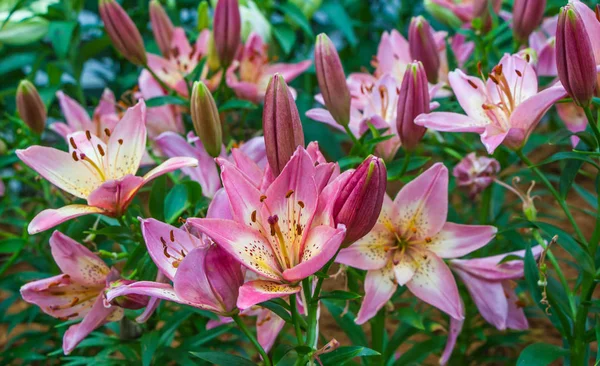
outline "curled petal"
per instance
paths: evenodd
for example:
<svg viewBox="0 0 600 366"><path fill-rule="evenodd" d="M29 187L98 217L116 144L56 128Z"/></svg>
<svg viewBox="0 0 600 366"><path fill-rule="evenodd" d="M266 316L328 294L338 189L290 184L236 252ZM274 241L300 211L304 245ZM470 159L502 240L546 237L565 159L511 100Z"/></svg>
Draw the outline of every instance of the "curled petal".
<svg viewBox="0 0 600 366"><path fill-rule="evenodd" d="M262 302L281 297L297 293L301 290L301 286L294 286L277 282L262 280L246 282L240 289L237 304L238 308L243 310Z"/></svg>
<svg viewBox="0 0 600 366"><path fill-rule="evenodd" d="M95 213L103 214L107 213L104 209L80 204L70 205L57 209L46 209L35 216L28 226L28 230L29 234L35 234L47 230L73 218Z"/></svg>

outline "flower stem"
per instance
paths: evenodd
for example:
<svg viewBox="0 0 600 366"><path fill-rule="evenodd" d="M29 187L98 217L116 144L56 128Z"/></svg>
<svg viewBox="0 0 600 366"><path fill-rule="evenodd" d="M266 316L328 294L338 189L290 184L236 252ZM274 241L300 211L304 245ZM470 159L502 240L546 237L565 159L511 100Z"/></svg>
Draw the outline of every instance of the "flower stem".
<svg viewBox="0 0 600 366"><path fill-rule="evenodd" d="M407 170L411 159L412 152L410 151L406 151L405 154L404 161L400 172L398 177L400 178L403 177Z"/></svg>
<svg viewBox="0 0 600 366"><path fill-rule="evenodd" d="M382 308L371 321L371 345L372 349L378 352L383 355L384 347L385 321L386 316L385 312L385 308ZM383 356L379 356L373 358L375 364L383 365L384 361Z"/></svg>
<svg viewBox="0 0 600 366"><path fill-rule="evenodd" d="M599 147L600 145L600 130L594 117L590 107L588 106L582 108L584 109L587 119L588 119L588 123L594 134L598 144Z"/></svg>
<svg viewBox="0 0 600 366"><path fill-rule="evenodd" d="M300 326L299 319L299 315L297 307L297 303L296 294L292 294L289 299L290 303L291 312L292 320L294 327L298 343L298 345L303 345L304 341Z"/></svg>
<svg viewBox="0 0 600 366"><path fill-rule="evenodd" d="M521 149L515 151L522 161L536 174L551 193L555 199L561 207L568 219L580 240L587 248L588 243L584 235L581 231L575 220L572 215L565 201L561 198L559 194L551 183L546 177L525 155Z"/></svg>
<svg viewBox="0 0 600 366"><path fill-rule="evenodd" d="M263 348L259 343L254 335L250 331L244 323L240 317L239 314L235 314L232 318L251 343L252 343L261 356L266 366L271 366L272 364L267 354Z"/></svg>

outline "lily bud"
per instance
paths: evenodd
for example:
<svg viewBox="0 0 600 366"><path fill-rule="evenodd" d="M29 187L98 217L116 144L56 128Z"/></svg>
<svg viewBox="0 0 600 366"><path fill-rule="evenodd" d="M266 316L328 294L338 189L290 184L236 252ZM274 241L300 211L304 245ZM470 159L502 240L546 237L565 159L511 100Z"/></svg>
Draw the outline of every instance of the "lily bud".
<svg viewBox="0 0 600 366"><path fill-rule="evenodd" d="M345 126L348 125L350 117L350 93L347 85L343 68L339 56L335 47L329 38L323 32L317 36L315 51L315 65L318 82L326 107L338 124Z"/></svg>
<svg viewBox="0 0 600 366"><path fill-rule="evenodd" d="M415 124L414 121L417 116L423 113L429 113L430 109L429 105L430 99L428 87L427 77L422 63L417 61L408 65L404 74L398 98L397 106L396 125L400 141L406 150L414 150L426 132L426 128Z"/></svg>
<svg viewBox="0 0 600 366"><path fill-rule="evenodd" d="M205 29L209 28L210 22L208 4L208 2L203 1L199 3L197 11L197 29L199 32Z"/></svg>
<svg viewBox="0 0 600 366"><path fill-rule="evenodd" d="M128 294L121 296L117 297L110 302L112 305L116 305L125 309L130 309L135 310L143 308L147 306L150 299L148 296L135 294ZM118 279L118 280L111 282L109 286L105 290L105 292L113 288L120 286L124 286L137 282L135 281L122 279Z"/></svg>
<svg viewBox="0 0 600 366"><path fill-rule="evenodd" d="M34 133L41 134L44 129L47 117L47 113L46 108L35 86L27 80L22 80L18 87L16 97L16 103L18 112L21 118Z"/></svg>
<svg viewBox="0 0 600 366"><path fill-rule="evenodd" d="M453 175L455 178L458 186L466 188L468 191L470 198L473 199L493 182L500 169L500 163L495 159L484 156L478 156L474 153L470 153L460 161L453 169Z"/></svg>
<svg viewBox="0 0 600 366"><path fill-rule="evenodd" d="M225 68L229 66L234 58L241 41L241 19L237 0L218 0L215 10L214 16L213 33L217 52L221 65Z"/></svg>
<svg viewBox="0 0 600 366"><path fill-rule="evenodd" d="M190 103L191 115L195 132L200 139L205 149L212 157L216 157L220 155L222 147L222 132L221 123L217 107L212 95L206 85L200 81L196 81L193 86Z"/></svg>
<svg viewBox="0 0 600 366"><path fill-rule="evenodd" d="M560 10L556 34L556 60L559 79L567 92L577 105L584 107L588 106L592 99L596 83L596 66L591 42L582 19L571 3Z"/></svg>
<svg viewBox="0 0 600 366"><path fill-rule="evenodd" d="M437 83L440 65L440 60L437 45L433 35L433 31L429 23L421 16L412 18L409 29L409 45L411 56L414 59L422 62L424 68L429 82L433 84Z"/></svg>
<svg viewBox="0 0 600 366"><path fill-rule="evenodd" d="M128 60L134 64L139 65L145 65L147 62L147 58L142 37L139 31L125 10L114 0L99 0L99 12L105 27L106 31L112 42L114 47Z"/></svg>
<svg viewBox="0 0 600 366"><path fill-rule="evenodd" d="M520 42L526 42L529 36L542 22L547 0L515 0L513 7L513 34L516 40Z"/></svg>
<svg viewBox="0 0 600 366"><path fill-rule="evenodd" d="M172 48L171 45L173 37L173 33L174 27L170 19L158 0L152 0L150 3L150 17L152 30L154 37L161 52L165 57L169 57Z"/></svg>
<svg viewBox="0 0 600 366"><path fill-rule="evenodd" d="M333 208L333 217L336 224L344 224L347 230L343 246L347 246L369 233L377 221L382 208L383 201L386 190L387 178L387 172L383 160L374 156L369 156L347 177L341 187Z"/></svg>
<svg viewBox="0 0 600 366"><path fill-rule="evenodd" d="M285 81L281 75L275 73L269 82L266 93L265 98L263 114L263 131L268 162L273 173L276 177L281 172L294 153L298 146L304 147L304 138L302 126L298 110L293 97Z"/></svg>

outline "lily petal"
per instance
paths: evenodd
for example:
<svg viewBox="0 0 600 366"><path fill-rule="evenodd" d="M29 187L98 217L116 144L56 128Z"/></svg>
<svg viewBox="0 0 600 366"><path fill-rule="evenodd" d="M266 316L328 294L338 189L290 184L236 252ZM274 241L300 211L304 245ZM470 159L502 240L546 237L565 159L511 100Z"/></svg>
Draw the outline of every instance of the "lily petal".
<svg viewBox="0 0 600 366"><path fill-rule="evenodd" d="M136 318L136 322L141 323L145 323L150 317L158 307L160 305L161 299L152 296L149 300L147 305L143 312ZM159 270L156 277L156 282L164 283L168 280L166 276Z"/></svg>
<svg viewBox="0 0 600 366"><path fill-rule="evenodd" d="M216 218L233 220L230 202L228 197L224 189L220 189L215 193L211 202L208 207L206 217L209 218Z"/></svg>
<svg viewBox="0 0 600 366"><path fill-rule="evenodd" d="M252 225L252 216L261 213L259 209L262 205L260 201L261 197L261 193L252 182L250 182L245 174L231 163L223 163L221 166L221 174L223 185L231 203L232 212L235 221L248 225Z"/></svg>
<svg viewBox="0 0 600 366"><path fill-rule="evenodd" d="M514 289L511 285L509 281L502 281L502 286L505 294L507 294L508 311L506 319L506 327L511 329L520 330L524 330L529 328L529 324L525 315L522 307L518 305L519 299L516 294Z"/></svg>
<svg viewBox="0 0 600 366"><path fill-rule="evenodd" d="M451 357L453 351L456 344L457 339L462 330L463 325L465 320L458 320L450 316L449 327L449 332L447 342L441 357L439 361L440 365L445 365Z"/></svg>
<svg viewBox="0 0 600 366"><path fill-rule="evenodd" d="M177 269L173 283L175 291L178 297L191 303L200 304L217 312L221 312L225 310L215 297L205 269L205 262L208 251L206 248L196 248L185 256Z"/></svg>
<svg viewBox="0 0 600 366"><path fill-rule="evenodd" d="M457 113L447 112L433 112L426 114L421 114L415 118L415 124L439 131L448 132L466 132L483 133L488 124L477 120L469 116Z"/></svg>
<svg viewBox="0 0 600 366"><path fill-rule="evenodd" d="M379 269L385 266L388 261L389 255L389 248L395 239L394 234L383 224L377 223L368 234L351 245L347 248L341 250L336 258L336 262L363 270L372 270Z"/></svg>
<svg viewBox="0 0 600 366"><path fill-rule="evenodd" d="M256 280L254 281L247 282L242 286L240 287L237 305L239 309L243 310L262 302L281 297L297 293L301 290L301 286L294 286L277 282L262 280Z"/></svg>
<svg viewBox="0 0 600 366"><path fill-rule="evenodd" d="M69 275L74 282L94 286L103 285L107 276L110 271L109 267L96 255L91 252L90 250L74 240L58 231L54 231L49 241L52 255L56 263L63 273Z"/></svg>
<svg viewBox="0 0 600 366"><path fill-rule="evenodd" d="M517 106L511 115L510 119L510 123L513 128L518 128L524 130L524 136L527 137L533 130L550 107L557 101L567 96L567 94L563 86L559 84L544 90L525 100Z"/></svg>
<svg viewBox="0 0 600 366"><path fill-rule="evenodd" d="M162 175L175 170L188 167L194 167L198 166L198 160L194 158L188 157L175 157L167 160L162 163L145 174L143 178L144 180L142 185L143 185L156 178Z"/></svg>
<svg viewBox="0 0 600 366"><path fill-rule="evenodd" d="M117 180L108 180L90 194L88 198L88 203L90 206L102 208L107 214L111 214L117 216L123 213L125 209L133 198L135 194L144 183L143 178L129 174Z"/></svg>
<svg viewBox="0 0 600 366"><path fill-rule="evenodd" d="M108 163L107 179L117 179L128 174L135 175L138 169L145 150L147 134L146 129L146 106L144 101L140 100L134 107L129 108L112 132L108 142L108 149L109 155L106 156Z"/></svg>
<svg viewBox="0 0 600 366"><path fill-rule="evenodd" d="M455 258L463 256L472 252L484 246L492 240L498 229L492 226L474 225L464 225L446 222L438 234L431 238L431 242L425 245L427 249L435 253L442 258Z"/></svg>
<svg viewBox="0 0 600 366"><path fill-rule="evenodd" d="M257 318L256 328L257 330L257 338L259 343L268 354L274 343L277 337L285 325L285 321L277 315L271 311L267 309L262 309L259 314Z"/></svg>
<svg viewBox="0 0 600 366"><path fill-rule="evenodd" d="M86 110L76 101L59 90L56 94L62 113L64 116L68 126L72 132L90 130L93 126L92 122ZM95 132L94 128L91 132Z"/></svg>
<svg viewBox="0 0 600 366"><path fill-rule="evenodd" d="M95 213L103 214L107 212L101 208L88 206L88 205L77 204L73 205L69 205L58 209L47 209L37 214L28 226L28 232L32 235L47 230L73 218Z"/></svg>
<svg viewBox="0 0 600 366"><path fill-rule="evenodd" d="M395 282L393 269L391 263L380 269L369 271L366 276L365 281L365 295L360 309L355 320L356 324L363 324L374 316L384 306L386 302L390 300L398 285Z"/></svg>

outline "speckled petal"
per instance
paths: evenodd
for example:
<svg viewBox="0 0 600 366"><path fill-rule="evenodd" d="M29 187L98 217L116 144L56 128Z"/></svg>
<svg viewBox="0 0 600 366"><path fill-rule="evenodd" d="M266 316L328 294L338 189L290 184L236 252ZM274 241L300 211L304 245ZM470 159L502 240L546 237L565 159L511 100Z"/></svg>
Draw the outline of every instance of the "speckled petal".
<svg viewBox="0 0 600 366"><path fill-rule="evenodd" d="M431 238L431 242L425 244L427 249L435 253L442 258L455 258L463 256L472 252L484 246L492 240L497 232L496 228L492 226L474 225L464 225L446 222L438 234Z"/></svg>
<svg viewBox="0 0 600 366"><path fill-rule="evenodd" d="M70 205L57 209L48 209L44 210L35 216L28 226L28 232L32 235L52 228L64 222L77 217L95 213L103 214L107 212L101 208L88 206L88 205L77 204L75 205Z"/></svg>
<svg viewBox="0 0 600 366"><path fill-rule="evenodd" d="M107 276L110 271L108 266L96 255L91 252L90 250L74 240L58 231L54 231L49 241L53 258L63 273L69 275L74 282L85 285L103 285Z"/></svg>
<svg viewBox="0 0 600 366"><path fill-rule="evenodd" d="M117 179L129 174L135 175L139 167L146 145L147 132L146 131L146 106L144 101L140 100L134 107L128 109L126 113L117 124L112 133L108 142L107 153L106 157L108 164L107 175L107 179Z"/></svg>
<svg viewBox="0 0 600 366"><path fill-rule="evenodd" d="M389 257L389 250L394 243L395 237L393 233L383 224L377 223L368 234L347 248L341 250L336 258L336 262L363 270L372 270L379 269L385 266Z"/></svg>
<svg viewBox="0 0 600 366"><path fill-rule="evenodd" d="M237 305L242 311L252 306L271 299L278 298L297 293L301 290L301 286L294 286L277 282L261 280L246 282L240 289Z"/></svg>
<svg viewBox="0 0 600 366"><path fill-rule="evenodd" d="M381 269L369 271L365 279L365 295L360 309L355 320L356 324L363 324L374 316L390 299L394 293L397 287L394 277L394 273L391 263Z"/></svg>

